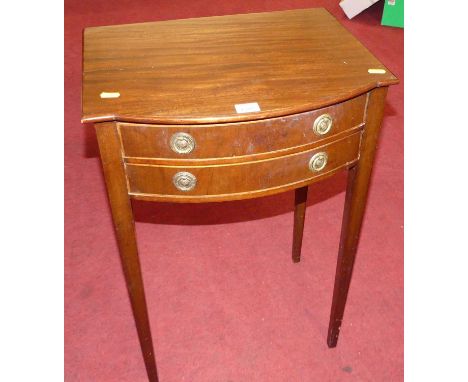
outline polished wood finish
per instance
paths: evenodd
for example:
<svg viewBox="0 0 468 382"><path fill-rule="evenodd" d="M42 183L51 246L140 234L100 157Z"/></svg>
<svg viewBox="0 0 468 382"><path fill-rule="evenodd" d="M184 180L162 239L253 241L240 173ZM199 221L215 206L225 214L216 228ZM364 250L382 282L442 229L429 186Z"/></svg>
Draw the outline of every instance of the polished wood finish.
<svg viewBox="0 0 468 382"><path fill-rule="evenodd" d="M295 200L292 257L294 262L300 262L308 185L330 176L343 169L349 169L348 181L327 341L329 347L336 346L348 293L365 206L387 88L399 81L324 9L298 10L91 28L84 31L82 122L95 122L108 194L125 277L149 380L154 382L158 379L136 242L131 199L177 202L201 202L246 199L295 189ZM190 153L175 152L171 147L171 137L176 133L190 134L196 145ZM180 172L190 173L197 181L193 190L181 191L174 186L173 177ZM315 118L328 113L333 121L332 129L324 135L314 134L313 127ZM316 172L310 171L309 160L322 151L329 156L324 168ZM237 114L235 104L257 102L261 110ZM117 98L101 98L101 92L118 92ZM368 69L384 69L382 74L369 73Z"/></svg>
<svg viewBox="0 0 468 382"><path fill-rule="evenodd" d="M318 141L299 146L295 146L282 150L272 151L255 154L248 154L235 157L227 157L195 159L154 158L150 158L124 157L125 163L128 164L134 164L172 166L207 166L214 165L237 164L248 162L261 161L269 159L281 157L312 150L318 147L330 144L342 139L346 138L350 135L358 132L362 130L364 126L363 124L359 126L337 134L331 137L325 137Z"/></svg>
<svg viewBox="0 0 468 382"><path fill-rule="evenodd" d="M380 86L386 86L397 82L396 77L384 66L325 9L318 8L273 12L88 28L84 31L82 113L82 122L121 121L173 124L216 123L245 121L282 116L313 110L341 102ZM262 111L242 114L236 113L235 104L257 102ZM100 99L101 92L119 92L121 97L113 99ZM384 74L370 74L367 70L374 68L386 70Z"/></svg>
<svg viewBox="0 0 468 382"><path fill-rule="evenodd" d="M292 258L293 262L297 263L300 262L302 243L304 224L306 208L307 196L308 190L308 186L304 186L295 190L295 199L294 222L293 235Z"/></svg>
<svg viewBox="0 0 468 382"><path fill-rule="evenodd" d="M228 158L238 160L242 158L269 152L289 150L296 148L303 150L321 139L333 137L348 130L361 127L364 121L364 113L367 95L362 95L350 100L328 107L317 110L299 114L256 121L237 123L198 125L154 125L119 123L120 131L124 153L127 158L142 158L187 159ZM190 134L194 139L196 143L194 150L189 153L180 154L173 151L170 145L170 140L173 135L180 132ZM333 123L331 130L326 134L321 136L316 135L313 130L313 125L316 119L323 114L328 114L332 117Z"/></svg>
<svg viewBox="0 0 468 382"><path fill-rule="evenodd" d="M96 124L96 132L100 150L101 158L116 235L120 253L122 266L126 281L139 339L144 359L148 377L151 382L158 382L158 378L145 296L138 254L133 215L130 199L128 193L124 165L120 152L120 145L116 126L110 123Z"/></svg>
<svg viewBox="0 0 468 382"><path fill-rule="evenodd" d="M350 283L365 207L376 147L383 116L387 87L373 90L370 94L367 110L366 125L361 143L360 158L358 164L349 171L339 250L330 318L327 342L329 347L336 347Z"/></svg>
<svg viewBox="0 0 468 382"><path fill-rule="evenodd" d="M266 160L260 160L236 164L203 166L169 166L134 164L127 164L126 168L128 179L130 196L144 196L160 201L183 202L197 202L218 201L249 198L281 192L312 182L316 178L328 173L334 173L338 170L346 167L358 160L361 133L358 132L340 140L311 150ZM182 171L192 173L197 179L197 185L190 191L181 191L176 188L172 181L175 174ZM309 169L309 161L314 154L319 152L326 152L328 156L328 163L321 172L314 172Z"/></svg>

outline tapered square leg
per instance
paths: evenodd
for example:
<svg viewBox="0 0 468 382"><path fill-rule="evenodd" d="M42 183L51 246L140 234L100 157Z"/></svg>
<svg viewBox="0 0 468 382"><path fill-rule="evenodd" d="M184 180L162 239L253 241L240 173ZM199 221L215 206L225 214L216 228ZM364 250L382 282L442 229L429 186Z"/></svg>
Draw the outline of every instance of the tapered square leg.
<svg viewBox="0 0 468 382"><path fill-rule="evenodd" d="M121 260L136 326L147 373L150 382L158 382L158 379L146 302L137 248L132 208L127 189L123 160L120 155L121 151L117 128L114 123L96 124L96 130L107 189Z"/></svg>
<svg viewBox="0 0 468 382"><path fill-rule="evenodd" d="M299 188L295 190L295 199L294 222L293 235L292 256L292 260L296 263L300 262L303 233L307 198L308 186L304 186L306 187Z"/></svg>
<svg viewBox="0 0 468 382"><path fill-rule="evenodd" d="M367 197L369 184L380 127L382 119L387 88L377 88L369 93L368 104L366 112L366 122L361 141L360 158L357 164L349 170L340 242L335 279L327 342L329 347L336 347L343 317L353 269Z"/></svg>

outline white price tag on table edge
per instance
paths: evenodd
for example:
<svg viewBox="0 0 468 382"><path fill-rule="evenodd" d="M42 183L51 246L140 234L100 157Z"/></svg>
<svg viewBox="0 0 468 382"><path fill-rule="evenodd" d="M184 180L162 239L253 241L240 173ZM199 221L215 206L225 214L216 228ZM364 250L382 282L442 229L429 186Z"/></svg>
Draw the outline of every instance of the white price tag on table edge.
<svg viewBox="0 0 468 382"><path fill-rule="evenodd" d="M259 104L256 102L251 102L253 103L235 104L235 108L237 113L244 113L257 112L261 111Z"/></svg>

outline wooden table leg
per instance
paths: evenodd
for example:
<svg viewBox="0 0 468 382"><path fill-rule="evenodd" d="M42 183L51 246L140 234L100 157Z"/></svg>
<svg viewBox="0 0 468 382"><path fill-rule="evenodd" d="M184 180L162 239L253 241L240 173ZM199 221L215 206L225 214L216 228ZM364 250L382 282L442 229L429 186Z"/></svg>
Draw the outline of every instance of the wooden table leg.
<svg viewBox="0 0 468 382"><path fill-rule="evenodd" d="M304 186L295 190L295 199L294 222L293 235L292 256L292 260L296 263L300 262L303 233L307 198L308 186Z"/></svg>
<svg viewBox="0 0 468 382"><path fill-rule="evenodd" d="M158 382L158 378L145 296L137 248L133 215L131 204L127 189L125 171L121 151L117 128L114 123L96 124L96 130L107 189L120 253L121 261L126 281L141 348L143 355L148 377L150 382Z"/></svg>
<svg viewBox="0 0 468 382"><path fill-rule="evenodd" d="M370 92L368 101L366 123L362 137L359 162L353 167L349 171L339 250L336 271L335 281L328 333L327 343L329 347L336 347L342 321L352 273L366 202L375 151L384 109L385 99L387 88L383 87Z"/></svg>

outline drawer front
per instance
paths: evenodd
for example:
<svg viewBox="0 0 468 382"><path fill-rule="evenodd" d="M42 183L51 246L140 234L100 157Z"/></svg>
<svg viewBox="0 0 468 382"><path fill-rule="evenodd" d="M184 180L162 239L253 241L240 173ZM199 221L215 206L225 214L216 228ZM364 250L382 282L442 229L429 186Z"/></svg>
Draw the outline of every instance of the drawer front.
<svg viewBox="0 0 468 382"><path fill-rule="evenodd" d="M227 158L253 155L304 146L338 134L363 124L366 94L351 100L318 110L284 117L234 124L204 125L181 125L177 126L118 123L125 157L135 158L198 159L213 158Z"/></svg>
<svg viewBox="0 0 468 382"><path fill-rule="evenodd" d="M214 200L235 199L235 195L244 198L261 194L270 194L296 187L301 183L306 183L316 178L320 178L324 175L331 175L335 171L357 160L358 156L361 133L360 132L326 145L310 150L271 159L234 164L203 166L174 166L131 164L126 165L130 194L143 199L145 195L168 200L183 201L201 199L200 201Z"/></svg>

